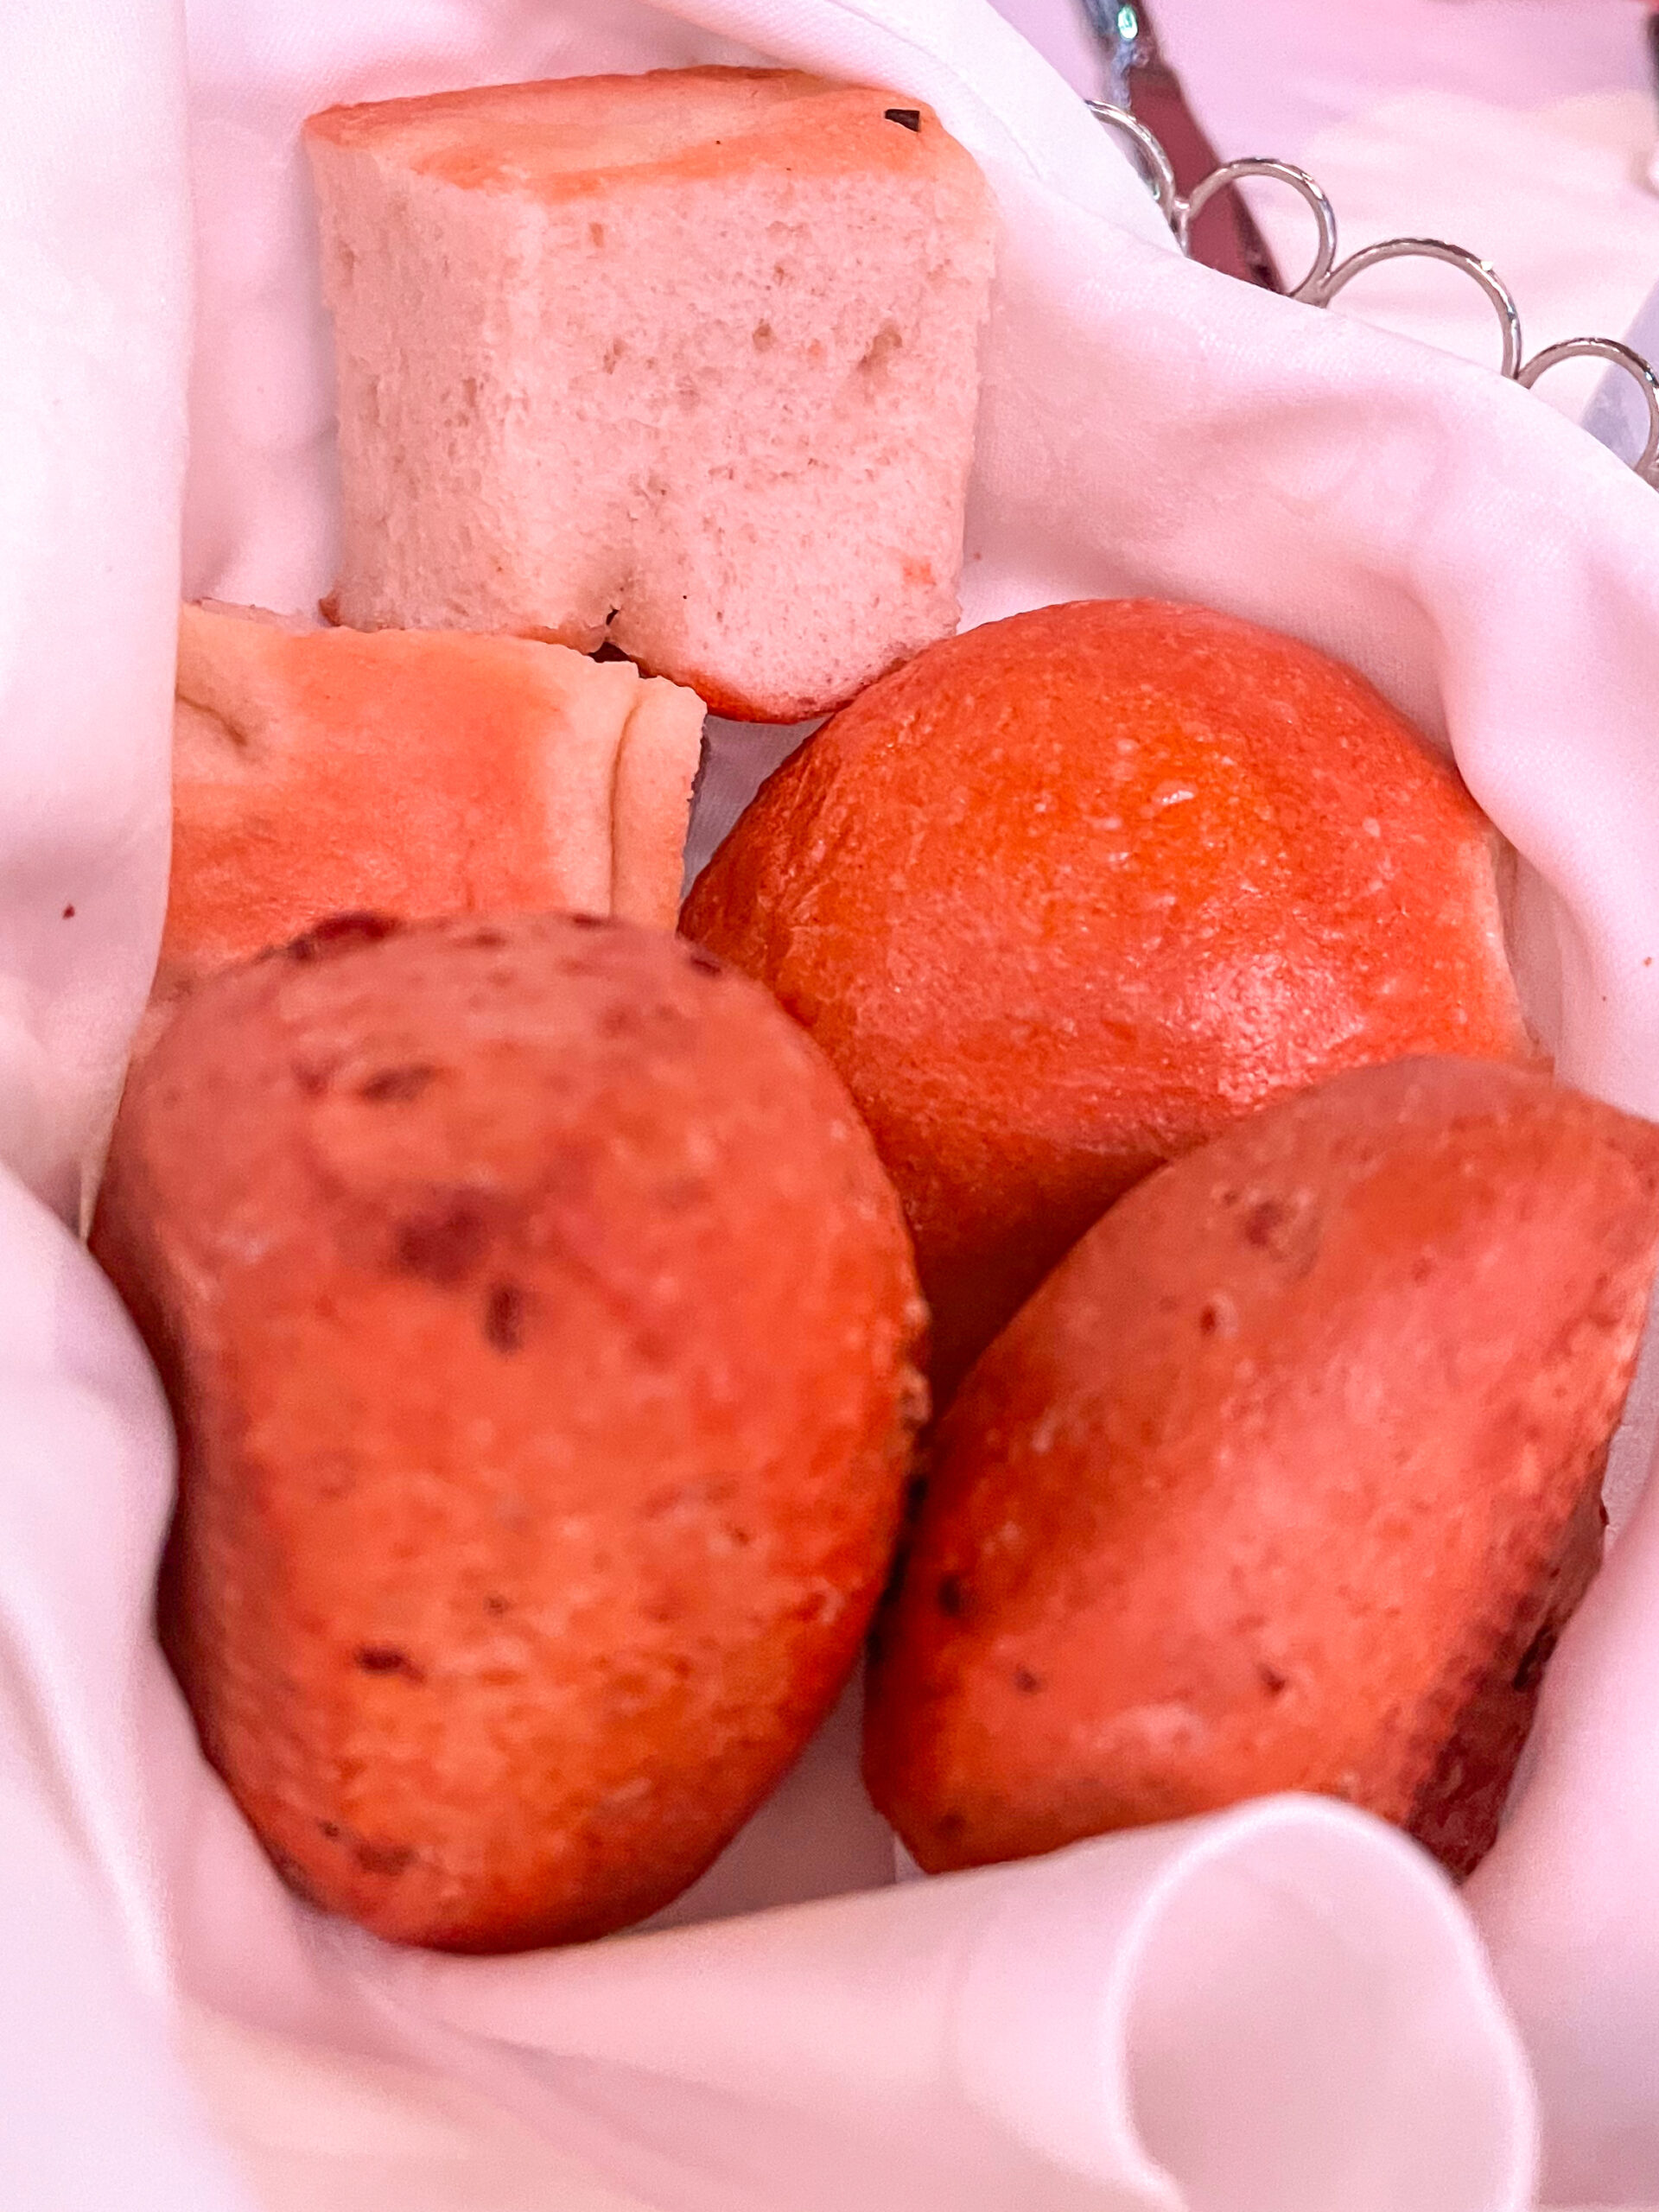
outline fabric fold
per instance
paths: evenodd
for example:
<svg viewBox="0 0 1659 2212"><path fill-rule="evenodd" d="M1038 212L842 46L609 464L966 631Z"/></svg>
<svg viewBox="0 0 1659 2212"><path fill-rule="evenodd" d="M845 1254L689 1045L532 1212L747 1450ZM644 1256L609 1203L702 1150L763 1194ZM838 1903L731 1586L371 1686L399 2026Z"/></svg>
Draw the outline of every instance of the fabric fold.
<svg viewBox="0 0 1659 2212"><path fill-rule="evenodd" d="M86 2056L18 2140L5 2201L100 2204L238 2212L238 2183L162 2036L175 2024L260 2202L319 2212L514 2212L519 2201L655 2212L1526 2212L1534 2131L1525 2068L1463 1907L1412 1847L1343 1808L1287 1800L940 1883L883 1886L848 1729L694 1910L808 1904L514 1961L440 1961L392 1952L321 1917L284 1891L201 1757L148 1629L172 1468L157 1385L100 1276L36 1199L0 1188L0 1796L10 1897L0 2020L13 2046ZM1522 860L1518 957L1569 1077L1638 1110L1659 1111L1659 509L1652 492L1547 408L1487 373L1185 264L1120 150L984 0L409 0L357 11L314 0L190 0L188 106L197 277L184 525L188 590L281 607L310 603L333 581L332 385L296 125L327 102L539 74L760 57L881 82L931 102L986 167L1002 214L1001 266L988 343L963 599L970 621L1072 594L1140 593L1197 600L1287 629L1355 662L1444 744ZM147 987L166 891L167 761L187 368L185 82L174 14L159 0L64 0L0 22L0 399L16 463L0 493L0 1145L34 1191L70 1211ZM1551 2173L1566 2187L1659 2194L1659 2142L1644 2131L1659 1973L1639 1888L1659 1824L1645 1777L1653 1634L1640 1516L1553 1674L1532 1785L1473 1902L1541 2070ZM120 2164L76 2164L103 2083ZM339 2122L326 2157L306 2130L311 2109ZM807 1880L798 1838L815 1822L824 1846Z"/></svg>
<svg viewBox="0 0 1659 2212"><path fill-rule="evenodd" d="M9 10L0 28L0 405L8 460L0 475L0 817L4 842L0 901L0 1156L70 1219L119 1090L127 1044L147 990L161 929L168 834L166 787L191 314L182 40L171 0L66 0Z"/></svg>
<svg viewBox="0 0 1659 2212"><path fill-rule="evenodd" d="M415 1958L373 1967L381 1994L412 2018L440 2022L519 2052L536 2075L618 2121L629 2109L671 2113L694 2166L665 2203L693 2212L728 2202L890 2212L934 2202L959 2212L1076 2212L1106 2204L1153 2212L1322 2212L1332 2204L1419 2212L1521 2212L1532 2204L1532 2109L1525 2064L1451 1887L1414 1848L1375 1821L1325 1801L1281 1797L1219 1816L1081 1845L1044 1859L539 1959L463 1964Z"/></svg>

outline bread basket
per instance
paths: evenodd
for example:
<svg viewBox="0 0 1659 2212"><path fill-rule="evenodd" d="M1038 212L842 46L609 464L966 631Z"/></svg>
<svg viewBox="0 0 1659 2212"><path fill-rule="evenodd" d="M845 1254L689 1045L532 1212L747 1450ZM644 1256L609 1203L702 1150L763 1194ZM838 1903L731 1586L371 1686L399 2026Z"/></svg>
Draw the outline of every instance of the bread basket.
<svg viewBox="0 0 1659 2212"><path fill-rule="evenodd" d="M1209 603L1296 633L1357 665L1454 755L1471 789L1521 855L1514 943L1530 1007L1567 1078L1638 1112L1659 1113L1659 510L1649 483L1507 380L1187 264L1119 143L982 0L413 0L366 15L298 0L193 0L183 30L166 0L68 0L1 26L0 392L13 433L0 558L1 871L0 1295L0 1823L10 1877L0 1922L10 2109L0 2139L0 2202L27 2207L626 2212L1325 2211L1481 2212L1659 2201L1659 1941L1645 1875L1659 1821L1659 1716L1648 1584L1659 1579L1659 1506L1639 1503L1555 1662L1510 1827L1462 1900L1411 1846L1343 1806L1291 1798L930 1885L896 1879L892 1842L860 1797L844 1707L779 1795L660 1931L560 1953L485 1962L393 1952L299 1905L280 1886L200 1756L149 1631L149 1590L172 1481L165 1406L129 1325L73 1234L148 983L165 893L172 641L177 593L304 606L327 587L332 561L329 358L295 133L316 107L465 83L713 60L779 61L925 99L982 163L999 200L1004 241L987 348L963 593L968 622L1071 596L1142 593ZM729 725L716 731L699 829L708 838L790 736ZM1633 1497L1652 1443L1641 1385L1614 1471Z"/></svg>

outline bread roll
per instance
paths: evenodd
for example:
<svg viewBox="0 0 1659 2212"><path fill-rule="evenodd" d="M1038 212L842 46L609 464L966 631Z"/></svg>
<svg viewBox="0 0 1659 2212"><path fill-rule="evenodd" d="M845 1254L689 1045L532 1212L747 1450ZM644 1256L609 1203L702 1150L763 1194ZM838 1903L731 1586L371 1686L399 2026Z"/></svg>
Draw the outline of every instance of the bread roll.
<svg viewBox="0 0 1659 2212"><path fill-rule="evenodd" d="M360 628L449 626L542 635L588 652L607 639L645 666L691 686L720 714L787 722L827 710L956 624L964 503L993 253L993 203L975 164L923 105L793 72L702 68L473 90L328 111L306 127L321 219L325 286L336 327L344 519L336 614Z"/></svg>
<svg viewBox="0 0 1659 2212"><path fill-rule="evenodd" d="M1431 1051L1516 1058L1530 1056L1502 944L1491 832L1451 770L1360 677L1299 643L1214 613L1147 602L1096 601L1024 613L937 646L862 696L772 777L691 892L681 927L769 985L817 1039L849 1084L904 1200L934 1322L934 1384L942 1395L1099 1212L1141 1176L1261 1103L1351 1065Z"/></svg>
<svg viewBox="0 0 1659 2212"><path fill-rule="evenodd" d="M1144 1181L1089 1233L978 1363L939 1427L918 1526L880 1637L868 1706L866 1770L871 1796L931 1871L1030 1855L1103 1831L1187 1816L1278 1789L1333 1794L1410 1828L1460 1873L1490 1846L1550 1644L1592 1571L1600 1547L1599 1471L1630 1382L1659 1240L1659 1130L1521 1069L1441 1058L1358 1071L1268 1109Z"/></svg>
<svg viewBox="0 0 1659 2212"><path fill-rule="evenodd" d="M841 1085L809 1042L755 987L671 937L616 923L520 916L390 930L359 917L194 991L128 1084L92 1239L158 1361L179 1427L181 1491L161 1602L163 1636L208 1755L279 1867L301 1891L393 1940L463 1950L506 1949L603 1935L662 1906L702 1872L792 1762L852 1669L895 1538L921 1393L909 1361L921 1313L899 1209Z"/></svg>
<svg viewBox="0 0 1659 2212"><path fill-rule="evenodd" d="M372 633L322 629L249 609L188 606L181 610L175 732L173 861L157 991L163 1001L205 973L295 937L331 914L359 909L415 918L461 912L568 908L671 926L677 911L690 799L702 744L702 703L683 689L552 645L448 632Z"/></svg>

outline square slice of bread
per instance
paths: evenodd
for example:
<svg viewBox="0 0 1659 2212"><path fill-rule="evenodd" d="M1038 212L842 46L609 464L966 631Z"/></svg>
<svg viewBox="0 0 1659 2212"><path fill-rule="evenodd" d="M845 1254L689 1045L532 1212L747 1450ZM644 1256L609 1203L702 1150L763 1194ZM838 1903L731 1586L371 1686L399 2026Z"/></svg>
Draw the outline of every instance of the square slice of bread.
<svg viewBox="0 0 1659 2212"><path fill-rule="evenodd" d="M550 638L588 652L607 639L645 666L691 686L720 714L785 722L827 711L954 626L982 327L993 267L995 208L978 168L926 108L886 92L781 72L709 68L499 87L331 110L307 124L336 338L344 515L342 564L331 611L354 626L461 627Z"/></svg>
<svg viewBox="0 0 1659 2212"><path fill-rule="evenodd" d="M470 912L571 909L674 926L691 788L699 757L703 707L695 695L619 661L597 663L556 645L461 633L314 629L252 610L187 605L181 611L175 728L173 862L156 996L166 999L207 971L289 940L334 913L369 911L408 919Z"/></svg>

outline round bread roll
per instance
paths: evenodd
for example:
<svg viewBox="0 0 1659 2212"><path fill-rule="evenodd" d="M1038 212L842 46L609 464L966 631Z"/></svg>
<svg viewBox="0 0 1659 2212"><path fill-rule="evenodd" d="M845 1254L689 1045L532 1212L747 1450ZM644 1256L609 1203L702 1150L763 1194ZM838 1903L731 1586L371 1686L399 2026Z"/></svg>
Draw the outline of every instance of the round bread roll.
<svg viewBox="0 0 1659 2212"><path fill-rule="evenodd" d="M405 928L349 917L197 989L131 1080L117 1128L93 1242L156 1356L178 1421L181 1491L161 1600L164 1637L207 1753L283 1874L303 1893L394 1940L461 1950L512 1949L599 1936L652 1913L698 1877L787 1769L848 1678L890 1561L924 1391L909 1362L923 1316L899 1205L841 1084L810 1042L749 982L673 938L624 924L522 916Z"/></svg>
<svg viewBox="0 0 1659 2212"><path fill-rule="evenodd" d="M1426 1052L1530 1058L1502 941L1492 833L1450 768L1361 677L1300 643L1205 610L1135 601L1055 607L989 625L929 649L842 712L769 781L692 891L681 927L769 985L825 1050L849 1084L904 1201L933 1319L933 1379L941 1397L1084 1229L1139 1177L1261 1103L1350 1066Z"/></svg>
<svg viewBox="0 0 1659 2212"><path fill-rule="evenodd" d="M1600 1555L1599 1471L1631 1376L1659 1241L1659 1130L1520 1069L1440 1058L1354 1071L1266 1111L1147 1179L1091 1230L976 1366L936 1433L931 1479L894 1599L880 1625L867 1708L866 1775L873 1800L930 1872L1038 1853L1100 1832L1194 1815L1277 1789L1330 1793L1408 1827L1455 1872L1468 1872L1491 1842L1549 1649Z"/></svg>

